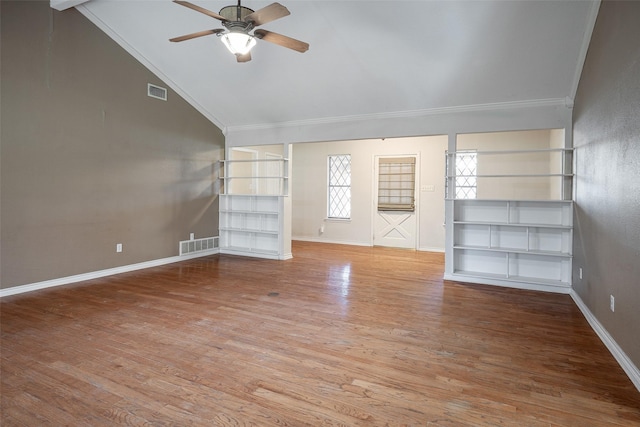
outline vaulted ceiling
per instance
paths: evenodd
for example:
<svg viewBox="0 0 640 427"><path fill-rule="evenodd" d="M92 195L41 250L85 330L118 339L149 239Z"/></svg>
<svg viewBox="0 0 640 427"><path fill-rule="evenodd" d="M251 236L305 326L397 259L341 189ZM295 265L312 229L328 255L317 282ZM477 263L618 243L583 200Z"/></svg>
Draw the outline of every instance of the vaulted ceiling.
<svg viewBox="0 0 640 427"><path fill-rule="evenodd" d="M207 29L221 28L219 21L167 0L90 0L78 5L78 9L223 130L267 124L282 124L313 120L333 120L366 115L391 116L409 112L459 108L480 105L566 99L570 103L574 95L599 2L562 0L472 1L453 0L443 1L320 1L280 0L291 12L290 16L265 24L262 28L308 42L311 49L303 54L260 40L252 52L253 61L239 64L215 35L177 43L168 42L170 38ZM225 6L236 3L232 0L192 0L193 3L216 12ZM243 6L260 9L273 1L245 0ZM82 2L52 0L52 6L62 9Z"/></svg>

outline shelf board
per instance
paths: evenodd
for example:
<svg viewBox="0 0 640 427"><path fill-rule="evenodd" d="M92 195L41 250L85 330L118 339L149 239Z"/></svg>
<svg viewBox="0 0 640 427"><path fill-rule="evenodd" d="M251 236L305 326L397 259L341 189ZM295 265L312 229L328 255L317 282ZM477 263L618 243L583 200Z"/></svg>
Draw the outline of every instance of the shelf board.
<svg viewBox="0 0 640 427"><path fill-rule="evenodd" d="M570 225L546 224L519 223L490 222L475 221L454 221L454 225L482 225L486 226L490 225L495 226L508 226L526 228L541 228L560 229L571 230L573 227Z"/></svg>
<svg viewBox="0 0 640 427"><path fill-rule="evenodd" d="M245 233L264 234L274 235L278 235L279 233L278 231L268 230L246 229L248 228L226 227L219 227L220 231L241 232Z"/></svg>
<svg viewBox="0 0 640 427"><path fill-rule="evenodd" d="M569 283L565 281L540 278L520 276L508 276L504 274L483 273L479 272L461 270L457 270L452 274L459 276L474 278L480 278L522 283L528 283L542 285L561 287L565 288L569 286Z"/></svg>
<svg viewBox="0 0 640 427"><path fill-rule="evenodd" d="M535 149L513 150L488 150L484 151L466 150L455 151L451 152L447 151L447 156L454 156L458 154L492 154L490 155L499 154L513 154L536 153L566 152L571 152L575 150L572 148L552 148L550 149Z"/></svg>
<svg viewBox="0 0 640 427"><path fill-rule="evenodd" d="M222 180L235 179L288 179L288 177L286 176L235 176L227 177L222 176L218 177Z"/></svg>
<svg viewBox="0 0 640 427"><path fill-rule="evenodd" d="M288 197L288 195L286 194L253 194L231 193L220 193L220 196L231 197Z"/></svg>
<svg viewBox="0 0 640 427"><path fill-rule="evenodd" d="M555 177L573 177L575 174L563 174L558 174L485 174L463 175L447 175L446 178L508 178L532 178Z"/></svg>
<svg viewBox="0 0 640 427"><path fill-rule="evenodd" d="M572 258L572 254L563 252L553 251L529 250L524 249L520 248L504 248L480 246L466 245L454 245L453 248L455 250L471 250L492 252L509 253L532 255L545 256L565 258Z"/></svg>
<svg viewBox="0 0 640 427"><path fill-rule="evenodd" d="M282 162L290 160L287 158L279 158L277 159L255 159L243 160L223 159L219 160L219 162L224 163L245 163L266 162Z"/></svg>
<svg viewBox="0 0 640 427"><path fill-rule="evenodd" d="M479 202L500 202L523 203L549 203L568 204L572 204L573 200L542 199L477 199L479 198L473 199L447 198L446 200L457 202L472 202L470 203Z"/></svg>
<svg viewBox="0 0 640 427"><path fill-rule="evenodd" d="M383 172L385 173L381 172L377 175L382 176L386 176L403 175L407 175L412 176L416 174L413 172Z"/></svg>
<svg viewBox="0 0 640 427"><path fill-rule="evenodd" d="M276 250L271 250L252 248L246 247L227 246L219 248L228 251L230 251L246 253L256 253L270 255L278 255L278 251Z"/></svg>
<svg viewBox="0 0 640 427"><path fill-rule="evenodd" d="M279 212L271 211L261 211L239 210L229 210L226 209L218 211L221 213L230 213L251 214L262 215L277 216Z"/></svg>

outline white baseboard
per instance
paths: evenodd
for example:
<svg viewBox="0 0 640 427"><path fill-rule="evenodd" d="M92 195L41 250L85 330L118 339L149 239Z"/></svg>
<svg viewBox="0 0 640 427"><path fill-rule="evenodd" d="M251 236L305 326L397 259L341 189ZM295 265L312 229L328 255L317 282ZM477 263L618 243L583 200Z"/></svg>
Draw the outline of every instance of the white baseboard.
<svg viewBox="0 0 640 427"><path fill-rule="evenodd" d="M290 254L280 255L276 253L261 252L257 251L246 250L239 248L235 248L222 247L220 250L220 254L232 255L248 257L253 258L268 259L273 260L283 260L288 259L294 257ZM286 257L289 256L289 258Z"/></svg>
<svg viewBox="0 0 640 427"><path fill-rule="evenodd" d="M520 289L565 294L569 294L571 289L567 286L559 286L531 283L516 281L505 280L490 278L486 278L456 274L451 274L445 273L443 277L444 280L455 281L459 282L480 284Z"/></svg>
<svg viewBox="0 0 640 427"><path fill-rule="evenodd" d="M444 248L436 247L420 247L419 246L418 251L432 252L443 253L445 252L445 249Z"/></svg>
<svg viewBox="0 0 640 427"><path fill-rule="evenodd" d="M310 237L301 237L293 236L292 240L304 241L308 242L321 243L338 244L347 245L360 246L369 247L373 246L369 243L367 243L348 241L343 241L327 239Z"/></svg>
<svg viewBox="0 0 640 427"><path fill-rule="evenodd" d="M640 370L634 364L611 336L601 323L597 319L582 300L578 293L572 289L570 293L572 298L585 317L592 328L611 353L630 379L639 392L640 390Z"/></svg>
<svg viewBox="0 0 640 427"><path fill-rule="evenodd" d="M0 298L8 296L74 283L113 275L168 264L205 256L213 255L219 253L219 249L217 248L211 250L182 256L176 256L128 265L102 270L65 277L39 282L2 289L0 289Z"/></svg>
<svg viewBox="0 0 640 427"><path fill-rule="evenodd" d="M322 238L308 237L300 237L294 236L291 240L296 240L309 242L320 243L339 244L359 246L368 247L372 247L373 245L369 243L356 242L352 241L346 241L326 239ZM417 249L418 251L433 252L443 253L445 252L444 248L436 247L421 247Z"/></svg>

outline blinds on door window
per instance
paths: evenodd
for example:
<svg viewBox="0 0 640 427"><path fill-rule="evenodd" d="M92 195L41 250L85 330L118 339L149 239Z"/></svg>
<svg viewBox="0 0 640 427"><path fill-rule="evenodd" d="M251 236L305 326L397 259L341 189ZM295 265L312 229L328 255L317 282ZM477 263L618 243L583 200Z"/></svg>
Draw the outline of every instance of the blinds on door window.
<svg viewBox="0 0 640 427"><path fill-rule="evenodd" d="M379 158L378 177L378 211L415 211L415 171L416 161L415 157L397 157L395 158Z"/></svg>

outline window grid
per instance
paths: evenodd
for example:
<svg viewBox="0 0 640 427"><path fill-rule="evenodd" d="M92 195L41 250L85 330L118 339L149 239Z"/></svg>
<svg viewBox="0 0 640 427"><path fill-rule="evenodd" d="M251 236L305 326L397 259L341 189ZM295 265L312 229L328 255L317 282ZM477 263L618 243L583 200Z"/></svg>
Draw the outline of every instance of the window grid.
<svg viewBox="0 0 640 427"><path fill-rule="evenodd" d="M455 199L475 199L477 195L477 151L460 151L456 153L455 162Z"/></svg>
<svg viewBox="0 0 640 427"><path fill-rule="evenodd" d="M328 218L350 219L351 215L351 155L333 155L329 157L328 167L329 171L328 194Z"/></svg>

